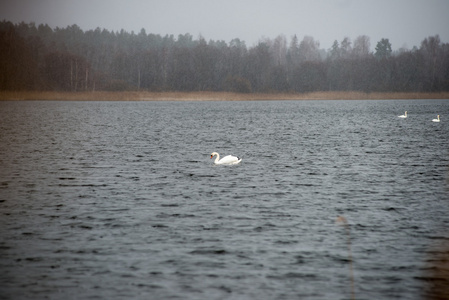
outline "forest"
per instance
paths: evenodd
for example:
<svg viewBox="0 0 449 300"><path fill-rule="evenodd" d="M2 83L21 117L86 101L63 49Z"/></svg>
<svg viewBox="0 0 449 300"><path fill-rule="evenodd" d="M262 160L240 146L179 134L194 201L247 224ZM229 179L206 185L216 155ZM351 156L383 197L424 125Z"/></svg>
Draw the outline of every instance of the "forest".
<svg viewBox="0 0 449 300"><path fill-rule="evenodd" d="M273 39L264 38L252 47L247 47L244 41L236 38L229 42L206 40L200 36L196 39L188 33L176 36L147 33L143 28L138 34L124 31L116 32L98 28L94 30L83 31L76 25L53 29L45 24L23 23L15 24L3 20L0 24L0 90L7 91L140 91L227 91L241 93L252 93L338 91L387 92L438 92L449 91L449 44L441 42L438 35L425 37L419 46L393 51L388 37L376 42L375 51L371 51L370 38L364 35L358 37L353 41L349 38L334 42L330 49L320 49L319 42L309 35L300 40L296 35L288 39L282 34Z"/></svg>

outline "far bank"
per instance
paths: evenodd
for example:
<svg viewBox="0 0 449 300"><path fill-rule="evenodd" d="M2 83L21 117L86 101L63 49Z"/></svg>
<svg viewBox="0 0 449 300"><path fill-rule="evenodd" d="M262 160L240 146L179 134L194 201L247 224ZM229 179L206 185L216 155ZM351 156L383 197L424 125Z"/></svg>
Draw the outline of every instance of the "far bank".
<svg viewBox="0 0 449 300"><path fill-rule="evenodd" d="M410 99L449 99L449 92L433 93L388 93L340 92L323 92L301 93L240 93L218 92L153 92L141 91L119 92L59 92L37 91L0 91L0 100L39 100L62 101L246 101L269 100L387 100Z"/></svg>

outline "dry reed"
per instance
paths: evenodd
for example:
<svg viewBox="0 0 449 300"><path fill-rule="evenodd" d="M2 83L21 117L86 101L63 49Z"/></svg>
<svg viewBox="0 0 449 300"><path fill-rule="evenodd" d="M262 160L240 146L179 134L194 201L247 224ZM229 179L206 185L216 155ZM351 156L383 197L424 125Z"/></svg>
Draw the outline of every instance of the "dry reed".
<svg viewBox="0 0 449 300"><path fill-rule="evenodd" d="M353 263L351 247L351 243L350 228L346 218L342 216L339 216L336 220L337 223L343 224L346 230L347 237L348 251L348 255L350 271L351 291L351 299L355 299L354 275L353 272Z"/></svg>
<svg viewBox="0 0 449 300"><path fill-rule="evenodd" d="M265 100L362 100L417 99L449 99L449 92L435 93L382 93L346 92L324 92L302 93L241 93L219 92L156 92L140 91L118 92L105 92L101 91L95 92L64 92L42 91L0 91L0 100L56 100L79 101L242 101Z"/></svg>

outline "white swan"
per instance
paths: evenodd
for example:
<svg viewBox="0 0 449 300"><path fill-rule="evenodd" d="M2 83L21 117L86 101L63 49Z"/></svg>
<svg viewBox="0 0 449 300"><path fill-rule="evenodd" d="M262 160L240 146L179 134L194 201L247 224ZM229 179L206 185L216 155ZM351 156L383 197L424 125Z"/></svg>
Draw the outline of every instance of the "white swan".
<svg viewBox="0 0 449 300"><path fill-rule="evenodd" d="M238 157L230 155L228 155L220 159L220 155L216 152L212 152L214 153L211 153L211 159L215 156L217 156L214 162L216 164L227 164L231 165L234 164L238 164L242 159Z"/></svg>
<svg viewBox="0 0 449 300"><path fill-rule="evenodd" d="M406 110L404 115L397 116L400 118L407 118L407 112Z"/></svg>
<svg viewBox="0 0 449 300"><path fill-rule="evenodd" d="M432 122L440 122L440 117L441 116L437 115L437 119L433 119Z"/></svg>

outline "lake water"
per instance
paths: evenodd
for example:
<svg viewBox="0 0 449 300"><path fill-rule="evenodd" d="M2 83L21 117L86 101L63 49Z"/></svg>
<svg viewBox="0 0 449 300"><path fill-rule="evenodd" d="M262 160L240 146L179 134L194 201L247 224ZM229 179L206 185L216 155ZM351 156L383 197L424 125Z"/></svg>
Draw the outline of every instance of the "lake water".
<svg viewBox="0 0 449 300"><path fill-rule="evenodd" d="M356 299L424 299L435 293L439 285L449 283L447 276L434 275L444 270L449 247L449 100L400 100L396 101L282 101L224 102L62 102L38 101L0 102L0 299L351 299L353 286ZM215 166L209 155L215 151L244 157L238 166ZM437 114L441 115L441 123L432 123ZM345 217L348 225L337 221L338 216ZM397 118L407 110L408 119Z"/></svg>

